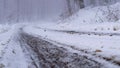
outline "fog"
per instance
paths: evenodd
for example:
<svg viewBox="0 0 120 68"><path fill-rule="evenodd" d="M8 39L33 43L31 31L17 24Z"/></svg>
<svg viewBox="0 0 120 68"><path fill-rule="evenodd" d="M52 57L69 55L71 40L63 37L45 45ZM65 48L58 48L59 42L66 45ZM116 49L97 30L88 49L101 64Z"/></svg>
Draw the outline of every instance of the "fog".
<svg viewBox="0 0 120 68"><path fill-rule="evenodd" d="M57 18L60 14L64 12L64 6L65 8L64 1L65 0L49 0L51 1L47 0L0 0L0 21L1 23L8 22L12 23L13 22L19 22L28 21L26 22L33 21L44 20L53 19Z"/></svg>
<svg viewBox="0 0 120 68"><path fill-rule="evenodd" d="M42 18L45 19L55 18L58 17L62 12L63 14L65 6L64 1L66 0L53 0L47 1L49 0L43 0L41 3L41 8L42 14L41 12L42 16L41 14L41 20Z"/></svg>
<svg viewBox="0 0 120 68"><path fill-rule="evenodd" d="M50 20L57 19L61 14L66 12L67 10L68 12L68 8L67 1L65 0L0 0L0 23L7 23L22 22L40 21L41 20ZM91 5L97 6L107 4L111 4L116 2L120 0L83 0L85 1L79 0L81 3L81 1L84 2L84 6L87 7ZM76 0L70 0L70 2L72 5L71 4L71 9L73 9L73 11L76 10L74 5L75 3L74 1Z"/></svg>

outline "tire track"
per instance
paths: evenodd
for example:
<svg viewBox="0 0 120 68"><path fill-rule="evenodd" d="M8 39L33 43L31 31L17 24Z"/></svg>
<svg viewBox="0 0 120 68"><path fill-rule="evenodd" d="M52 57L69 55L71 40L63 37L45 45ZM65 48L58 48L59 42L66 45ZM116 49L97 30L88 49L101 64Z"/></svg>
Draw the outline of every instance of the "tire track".
<svg viewBox="0 0 120 68"><path fill-rule="evenodd" d="M34 28L45 30L43 31L48 31L46 30L50 31L61 32L71 34L77 34L82 35L86 34L89 35L93 35L106 36L120 36L120 33L111 33L107 32L109 33L105 32L107 33L102 32L98 32L86 31L80 31L68 30L61 30L49 29L37 27Z"/></svg>
<svg viewBox="0 0 120 68"><path fill-rule="evenodd" d="M41 38L35 37L31 35L25 33L21 33L20 35L20 39L19 40L21 44L22 48L29 52L30 52L29 55L30 56L32 61L33 61L33 64L34 68L103 68L103 65L100 63L92 59L91 59L84 55L81 55L77 53L73 53L69 51L65 48L64 47L60 47ZM22 45L25 44L27 45Z"/></svg>

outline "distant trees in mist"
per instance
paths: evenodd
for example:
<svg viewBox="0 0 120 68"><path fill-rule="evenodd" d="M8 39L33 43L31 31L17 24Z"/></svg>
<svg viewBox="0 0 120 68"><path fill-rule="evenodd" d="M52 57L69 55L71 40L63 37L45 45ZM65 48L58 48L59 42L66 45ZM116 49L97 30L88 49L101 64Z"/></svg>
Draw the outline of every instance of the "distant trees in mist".
<svg viewBox="0 0 120 68"><path fill-rule="evenodd" d="M66 0L66 3L69 15L71 15L76 12L80 9L85 7L84 2L84 0Z"/></svg>
<svg viewBox="0 0 120 68"><path fill-rule="evenodd" d="M29 21L27 22L32 21L36 21L42 19L46 17L52 17L49 15L54 15L58 13L56 12L59 12L58 16L61 12L61 15L64 11L66 15L66 16L70 16L75 13L80 9L84 8L84 7L92 5L95 6L109 4L115 3L116 2L120 0L0 0L0 23L9 22L20 22Z"/></svg>
<svg viewBox="0 0 120 68"><path fill-rule="evenodd" d="M106 5L112 4L118 2L120 0L66 0L66 2L68 10L69 15L71 15L80 9L88 6L93 6Z"/></svg>

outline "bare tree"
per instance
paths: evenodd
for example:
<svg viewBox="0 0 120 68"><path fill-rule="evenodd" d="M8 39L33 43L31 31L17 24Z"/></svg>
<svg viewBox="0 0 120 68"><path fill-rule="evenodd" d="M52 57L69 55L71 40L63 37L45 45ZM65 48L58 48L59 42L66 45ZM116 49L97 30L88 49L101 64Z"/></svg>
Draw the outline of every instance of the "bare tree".
<svg viewBox="0 0 120 68"><path fill-rule="evenodd" d="M7 22L4 20L5 18L6 20L6 16L7 14L6 13L7 7L6 9L7 3L6 5L6 0L3 0L3 8L4 12L3 12L5 15L3 15L3 19L4 18L3 20L5 21L3 22Z"/></svg>
<svg viewBox="0 0 120 68"><path fill-rule="evenodd" d="M69 15L71 15L77 11L82 8L84 8L84 0L66 0L67 4L67 7Z"/></svg>
<svg viewBox="0 0 120 68"><path fill-rule="evenodd" d="M67 1L66 4L67 2L67 7L69 15L70 15L74 14L72 13L71 2L70 0L65 0Z"/></svg>
<svg viewBox="0 0 120 68"><path fill-rule="evenodd" d="M80 9L85 7L84 4L84 0L74 0L77 5L79 8Z"/></svg>
<svg viewBox="0 0 120 68"><path fill-rule="evenodd" d="M20 6L19 8L20 4L19 0L17 0L17 18L16 22L19 22L19 20L20 14L19 16L20 12Z"/></svg>

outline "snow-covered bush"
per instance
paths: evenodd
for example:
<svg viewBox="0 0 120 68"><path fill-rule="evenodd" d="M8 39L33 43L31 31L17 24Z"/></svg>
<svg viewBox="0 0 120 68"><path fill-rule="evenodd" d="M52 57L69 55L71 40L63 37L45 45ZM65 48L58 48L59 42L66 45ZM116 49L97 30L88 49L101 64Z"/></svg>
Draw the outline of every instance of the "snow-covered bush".
<svg viewBox="0 0 120 68"><path fill-rule="evenodd" d="M102 22L100 23L105 22L116 22L120 20L120 7L119 9L120 3L117 3L113 5L109 5L97 8L97 11L95 17L95 22Z"/></svg>
<svg viewBox="0 0 120 68"><path fill-rule="evenodd" d="M5 65L4 64L0 64L0 68L5 68Z"/></svg>
<svg viewBox="0 0 120 68"><path fill-rule="evenodd" d="M120 30L120 26L115 26L114 25L113 30L116 31Z"/></svg>
<svg viewBox="0 0 120 68"><path fill-rule="evenodd" d="M2 33L7 32L10 28L11 30L10 25L6 24L7 25L0 25L0 33Z"/></svg>
<svg viewBox="0 0 120 68"><path fill-rule="evenodd" d="M103 15L105 15L106 20L109 22L115 22L119 20L120 18L120 9L116 7L107 6L107 11L106 9L103 13Z"/></svg>

